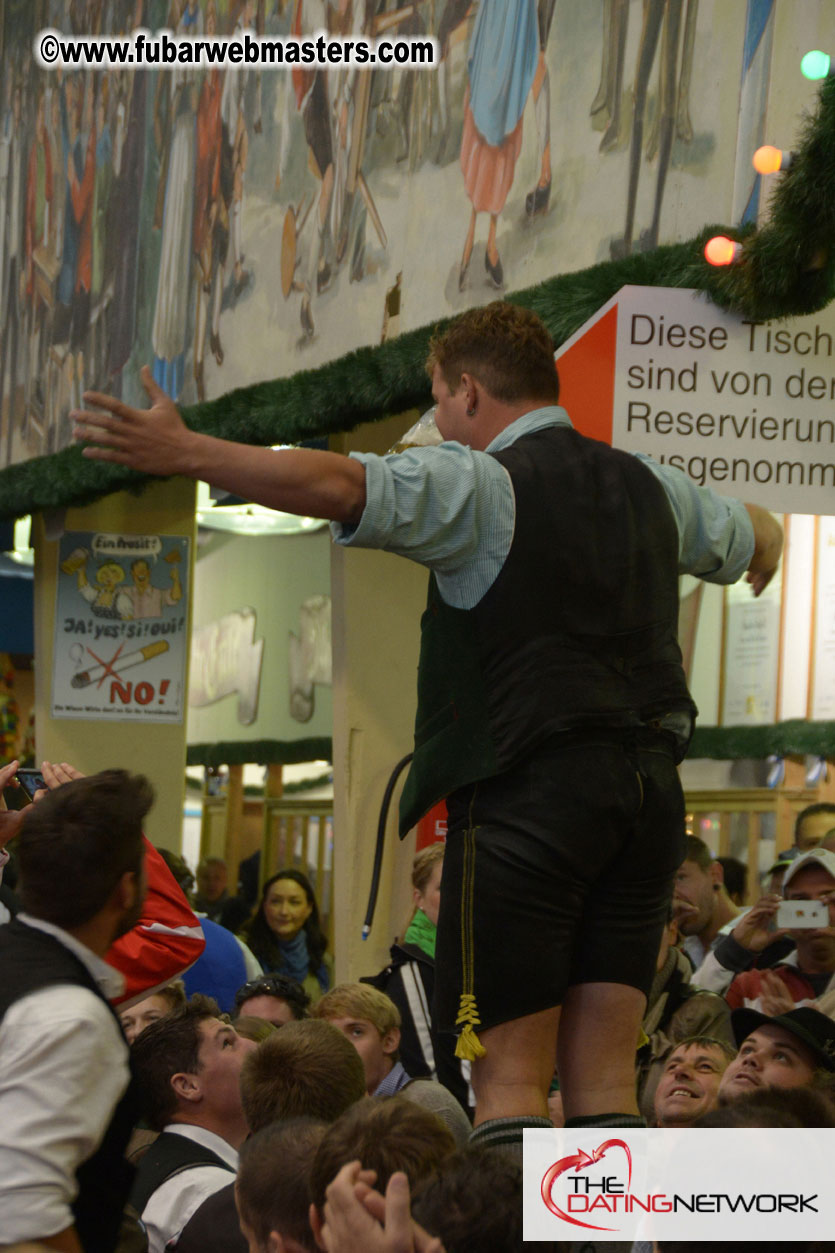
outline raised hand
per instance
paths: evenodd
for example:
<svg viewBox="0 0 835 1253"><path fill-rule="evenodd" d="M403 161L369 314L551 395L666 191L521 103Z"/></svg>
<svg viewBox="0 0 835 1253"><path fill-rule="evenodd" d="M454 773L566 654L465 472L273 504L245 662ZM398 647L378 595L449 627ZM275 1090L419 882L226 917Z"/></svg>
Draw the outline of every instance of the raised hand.
<svg viewBox="0 0 835 1253"><path fill-rule="evenodd" d="M2 793L4 789L12 784L19 765L18 760L14 760L0 769L0 851L18 833L23 814L19 811L11 811L7 809ZM8 860L7 855L4 855L3 860Z"/></svg>
<svg viewBox="0 0 835 1253"><path fill-rule="evenodd" d="M771 1016L775 1016L789 1012L796 1008L796 1004L786 984L775 971L765 969L761 973L761 985L760 1000L762 1013Z"/></svg>
<svg viewBox="0 0 835 1253"><path fill-rule="evenodd" d="M787 930L774 927L774 919L782 898L775 894L766 894L746 913L739 920L731 933L733 937L740 945L754 953L762 952L772 941L788 934Z"/></svg>
<svg viewBox="0 0 835 1253"><path fill-rule="evenodd" d="M368 1172L363 1172L358 1161L344 1166L326 1191L325 1220L321 1235L328 1253L355 1253L361 1249L366 1253L444 1253L443 1244L435 1237L431 1237L410 1217L410 1197L408 1180L403 1172L396 1172L391 1176L384 1198L368 1185Z"/></svg>
<svg viewBox="0 0 835 1253"><path fill-rule="evenodd" d="M86 777L83 773L67 762L55 763L43 762L41 768L48 790L52 790L68 782ZM34 800L38 800L46 794L46 790L42 789L35 793Z"/></svg>
<svg viewBox="0 0 835 1253"><path fill-rule="evenodd" d="M159 475L190 474L190 452L195 436L185 425L175 404L154 380L146 365L141 372L141 380L151 403L148 409L137 409L112 396L95 392L84 392L84 402L96 408L72 412L71 416L74 426L74 441L86 443L82 453L87 458L118 463L146 473Z"/></svg>

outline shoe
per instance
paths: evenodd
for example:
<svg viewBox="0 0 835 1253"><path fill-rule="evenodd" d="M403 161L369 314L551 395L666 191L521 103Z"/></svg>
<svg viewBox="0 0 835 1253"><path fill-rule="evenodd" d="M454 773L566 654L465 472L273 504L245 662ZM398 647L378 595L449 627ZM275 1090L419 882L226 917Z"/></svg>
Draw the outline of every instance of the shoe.
<svg viewBox="0 0 835 1253"><path fill-rule="evenodd" d="M447 161L447 151L450 145L450 125L448 120L446 125L443 129L440 134L434 159L435 165L444 165Z"/></svg>
<svg viewBox="0 0 835 1253"><path fill-rule="evenodd" d="M530 218L546 211L549 204L551 188L551 178L543 187L538 186L531 192L526 195L525 206L527 214Z"/></svg>
<svg viewBox="0 0 835 1253"><path fill-rule="evenodd" d="M209 343L210 349L214 356L218 366L222 366L224 359L224 352L218 335L211 331Z"/></svg>
<svg viewBox="0 0 835 1253"><path fill-rule="evenodd" d="M676 138L681 142L685 144L692 143L694 136L694 132L688 109L686 107L680 108L676 118Z"/></svg>
<svg viewBox="0 0 835 1253"><path fill-rule="evenodd" d="M500 290L503 286L503 269L501 259L497 257L497 261L494 266L490 260L487 252L485 249L485 267L488 275L494 287Z"/></svg>
<svg viewBox="0 0 835 1253"><path fill-rule="evenodd" d="M300 310L300 323L305 334L309 339L313 336L315 329L311 308L310 298L305 294L302 299Z"/></svg>
<svg viewBox="0 0 835 1253"><path fill-rule="evenodd" d="M317 287L317 291L320 295L329 287L332 276L332 270L327 261L322 261L318 269L316 283Z"/></svg>
<svg viewBox="0 0 835 1253"><path fill-rule="evenodd" d="M408 158L410 149L409 138L405 120L402 114L398 111L397 119L398 149L395 162L400 163Z"/></svg>
<svg viewBox="0 0 835 1253"><path fill-rule="evenodd" d="M361 281L365 272L365 252L366 254L364 235L359 234L353 250L351 261L349 279L351 283Z"/></svg>
<svg viewBox="0 0 835 1253"><path fill-rule="evenodd" d="M620 142L620 119L612 119L602 135L599 147L599 152L605 153L616 150Z"/></svg>

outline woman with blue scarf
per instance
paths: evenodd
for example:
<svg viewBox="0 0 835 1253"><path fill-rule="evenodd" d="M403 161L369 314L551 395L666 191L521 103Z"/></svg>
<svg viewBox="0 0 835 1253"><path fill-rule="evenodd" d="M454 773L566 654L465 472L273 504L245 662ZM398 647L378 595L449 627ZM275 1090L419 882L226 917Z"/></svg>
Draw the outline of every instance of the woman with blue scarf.
<svg viewBox="0 0 835 1253"><path fill-rule="evenodd" d="M326 952L327 940L322 930L317 906L311 883L303 873L292 868L280 871L265 883L257 910L243 931L242 936L262 966L265 973L281 972L301 984L314 1003L333 983L333 958Z"/></svg>

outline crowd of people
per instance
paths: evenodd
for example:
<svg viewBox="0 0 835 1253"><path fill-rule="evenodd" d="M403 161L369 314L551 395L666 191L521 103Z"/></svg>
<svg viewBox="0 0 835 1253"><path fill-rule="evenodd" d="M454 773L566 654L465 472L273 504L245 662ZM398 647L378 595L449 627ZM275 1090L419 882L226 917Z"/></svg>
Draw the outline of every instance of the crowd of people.
<svg viewBox="0 0 835 1253"><path fill-rule="evenodd" d="M429 1010L436 922L443 885L444 844L420 851L413 866L414 911L385 968L360 982L335 984L310 881L289 868L268 879L242 931L266 963L238 986L227 1014L212 995L222 957L204 961L219 896L229 898L225 865L216 858L197 867L198 889L187 902L165 860L186 873L181 859L164 858L143 839L141 825L154 797L148 780L115 770L85 778L66 764L43 767L48 787L26 811L0 811L0 838L15 848L19 894L6 893L16 917L0 930L5 976L0 999L0 1209L4 1247L199 1253L309 1253L505 1251L522 1247L522 1162L516 1145L473 1146L471 1088L446 1039L433 1030ZM768 872L762 897L751 907L730 904L719 861L692 835L679 870L634 1059L636 1097L649 1125L664 1127L835 1127L835 805L816 805L800 813L779 896ZM779 901L824 901L830 925L791 931L769 924ZM548 1108L555 1126L564 1122L556 1069ZM190 996L175 974L202 966ZM0 769L0 786L11 785L16 762ZM244 942L227 931L237 958ZM269 930L274 948L257 943ZM298 935L308 938L301 963Z"/></svg>

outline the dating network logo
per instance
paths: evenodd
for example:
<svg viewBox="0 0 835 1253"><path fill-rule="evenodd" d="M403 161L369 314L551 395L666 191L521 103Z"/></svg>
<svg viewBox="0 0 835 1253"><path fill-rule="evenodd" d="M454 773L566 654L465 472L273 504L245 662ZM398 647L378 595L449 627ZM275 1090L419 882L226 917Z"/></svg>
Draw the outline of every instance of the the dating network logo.
<svg viewBox="0 0 835 1253"><path fill-rule="evenodd" d="M610 1213L626 1210L632 1179L632 1155L628 1144L622 1139L608 1139L590 1153L580 1149L575 1154L561 1158L548 1169L542 1179L541 1192L544 1203L555 1216L566 1222L589 1229L604 1231L618 1231L618 1227L605 1226L585 1221L575 1215L603 1212ZM615 1166L611 1156L616 1149L625 1155L625 1180L614 1174L607 1175L604 1167L601 1178L592 1177L601 1174L599 1163L610 1153L609 1168Z"/></svg>
<svg viewBox="0 0 835 1253"><path fill-rule="evenodd" d="M731 1242L735 1239L757 1239L769 1245L776 1240L828 1239L835 1226L835 1191L831 1187L832 1129L780 1128L661 1129L526 1129L525 1137L524 1240L546 1240L593 1231L598 1239L681 1240L687 1238Z"/></svg>

